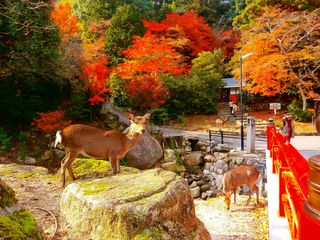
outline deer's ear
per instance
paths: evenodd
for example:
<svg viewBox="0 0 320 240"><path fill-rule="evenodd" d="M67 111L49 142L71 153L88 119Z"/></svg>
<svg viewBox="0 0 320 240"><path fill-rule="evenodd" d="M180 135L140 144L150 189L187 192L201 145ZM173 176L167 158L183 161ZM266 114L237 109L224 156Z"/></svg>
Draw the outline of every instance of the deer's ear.
<svg viewBox="0 0 320 240"><path fill-rule="evenodd" d="M134 115L130 113L128 117L130 119L128 120L133 120L134 116Z"/></svg>
<svg viewBox="0 0 320 240"><path fill-rule="evenodd" d="M150 120L151 116L151 115L152 114L148 113L143 116L143 117L146 121Z"/></svg>

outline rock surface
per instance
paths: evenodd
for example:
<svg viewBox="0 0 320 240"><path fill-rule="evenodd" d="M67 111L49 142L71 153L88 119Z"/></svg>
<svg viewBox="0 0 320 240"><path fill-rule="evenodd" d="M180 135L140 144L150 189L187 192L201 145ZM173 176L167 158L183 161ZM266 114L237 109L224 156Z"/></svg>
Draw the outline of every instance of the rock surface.
<svg viewBox="0 0 320 240"><path fill-rule="evenodd" d="M94 181L81 181L69 184L63 192L60 204L62 223L62 228L66 230L67 234L63 239L93 239L97 240L102 239L119 239L123 240L136 239L179 239L183 240L194 239L202 240L211 239L209 234L201 221L196 218L193 200L187 184L184 179L171 172L159 169L152 169L138 173L122 174L107 178L92 180Z"/></svg>
<svg viewBox="0 0 320 240"><path fill-rule="evenodd" d="M140 169L141 170L148 169L150 168L158 161L163 157L163 151L160 145L157 140L156 140L149 134L145 132L145 133L142 134L140 139L137 145L127 153L126 158L128 161L128 166Z"/></svg>

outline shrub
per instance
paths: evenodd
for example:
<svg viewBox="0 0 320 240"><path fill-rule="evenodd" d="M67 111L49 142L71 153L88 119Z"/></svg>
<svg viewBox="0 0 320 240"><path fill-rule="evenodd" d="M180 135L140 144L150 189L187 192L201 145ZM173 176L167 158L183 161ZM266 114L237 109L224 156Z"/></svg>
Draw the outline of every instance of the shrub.
<svg viewBox="0 0 320 240"><path fill-rule="evenodd" d="M37 113L41 116L40 117L39 119L34 119L33 123L31 123L41 130L47 133L52 133L59 129L59 128L63 128L71 124L71 121L65 121L64 118L64 113L66 113L62 110L59 110L51 112L50 111L46 113Z"/></svg>
<svg viewBox="0 0 320 240"><path fill-rule="evenodd" d="M90 119L90 106L88 102L88 98L87 93L89 91L84 91L83 89L83 85L78 82L74 82L76 83L72 84L72 89L70 101L66 107L66 116L74 120L78 120L85 121Z"/></svg>
<svg viewBox="0 0 320 240"><path fill-rule="evenodd" d="M302 102L297 100L293 100L287 107L289 113L293 115L295 120L300 122L311 121L312 117L313 114L311 112L303 111L302 106Z"/></svg>
<svg viewBox="0 0 320 240"><path fill-rule="evenodd" d="M0 130L0 154L2 154L10 150L12 145L12 138L9 136L7 134L1 127Z"/></svg>
<svg viewBox="0 0 320 240"><path fill-rule="evenodd" d="M19 145L19 153L22 160L25 160L28 154L28 150L27 146L26 137L25 133L22 131L20 131L18 135Z"/></svg>
<svg viewBox="0 0 320 240"><path fill-rule="evenodd" d="M112 96L111 94L112 100L112 101L116 106L123 107L127 107L129 104L129 98L125 88L126 81L119 77L118 77L114 74L110 75L109 86L110 87L112 91Z"/></svg>
<svg viewBox="0 0 320 240"><path fill-rule="evenodd" d="M170 119L169 116L167 109L163 107L158 107L160 108L156 108L151 111L152 117L152 122L157 125L164 125L168 124Z"/></svg>

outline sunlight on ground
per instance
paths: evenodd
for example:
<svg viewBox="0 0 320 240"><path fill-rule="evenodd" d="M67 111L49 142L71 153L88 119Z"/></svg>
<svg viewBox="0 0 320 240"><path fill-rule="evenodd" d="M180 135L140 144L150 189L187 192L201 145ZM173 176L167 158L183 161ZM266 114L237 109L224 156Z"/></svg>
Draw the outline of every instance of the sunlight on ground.
<svg viewBox="0 0 320 240"><path fill-rule="evenodd" d="M207 201L195 200L196 213L198 218L203 222L213 238L213 239L224 240L238 239L242 240L249 239L269 239L268 226L269 226L268 221L267 206L256 208L256 199L252 198L251 202L249 206L245 206L248 196L241 196L237 195L237 206L232 202L230 211L227 210L224 202L223 197L211 198ZM260 202L266 201L265 199L261 199Z"/></svg>
<svg viewBox="0 0 320 240"><path fill-rule="evenodd" d="M217 126L215 120L219 118L218 115L191 115L185 116L185 120L183 123L176 121L172 121L170 126L175 128L193 131L206 131L209 129L216 131L219 131L220 128ZM262 111L260 112L252 112L248 115L256 117L256 121L262 120L260 121L268 121L269 118L274 118L276 126L282 126L282 118L286 113L283 111L278 112L276 116L272 111ZM296 125L295 131L297 134L301 134L305 133L310 134L310 133L315 134L316 132L315 128L313 127L311 122L295 122L295 127ZM232 132L235 131L239 131L241 125L233 123L227 122L223 125L223 130Z"/></svg>

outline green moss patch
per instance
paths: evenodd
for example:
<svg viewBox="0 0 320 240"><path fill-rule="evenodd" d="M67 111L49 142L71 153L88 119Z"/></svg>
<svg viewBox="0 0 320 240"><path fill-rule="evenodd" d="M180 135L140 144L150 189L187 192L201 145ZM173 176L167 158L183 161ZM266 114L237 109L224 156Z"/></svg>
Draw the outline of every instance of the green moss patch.
<svg viewBox="0 0 320 240"><path fill-rule="evenodd" d="M15 191L14 193L13 189L0 179L0 206L1 208L10 207L17 203L18 201L15 196Z"/></svg>
<svg viewBox="0 0 320 240"><path fill-rule="evenodd" d="M80 183L80 186L83 190L84 195L92 195L98 193L102 191L105 191L110 190L110 189L115 187L111 182L95 181L91 181L89 182L84 182Z"/></svg>
<svg viewBox="0 0 320 240"><path fill-rule="evenodd" d="M77 158L73 163L73 171L77 178L85 178L86 176L97 177L101 177L105 176L112 175L112 173L111 166L109 162L104 160L87 159L81 158Z"/></svg>
<svg viewBox="0 0 320 240"><path fill-rule="evenodd" d="M77 158L73 163L72 167L76 178L78 179L82 179L91 177L94 178L109 177L114 176L111 166L111 165L108 161L104 160L100 160L88 158ZM126 173L137 172L140 170L132 168L128 167L121 167L121 173ZM69 174L66 174L66 178L67 182L70 182L70 178Z"/></svg>
<svg viewBox="0 0 320 240"><path fill-rule="evenodd" d="M163 234L165 235L169 235L163 231L163 232L158 228L154 227L150 227L150 228L144 230L138 233L134 236L133 240L163 240Z"/></svg>
<svg viewBox="0 0 320 240"><path fill-rule="evenodd" d="M11 175L19 177L21 175L27 174L34 175L44 175L48 174L48 169L44 168L45 167L33 166L26 165L10 164L0 164L0 176L4 176Z"/></svg>
<svg viewBox="0 0 320 240"><path fill-rule="evenodd" d="M31 212L30 212L26 210L22 210L18 211L16 211L13 215L8 217L6 216L1 216L0 219L0 237L3 237L4 239L13 240L36 239L43 239L39 233L38 230L36 222L32 216Z"/></svg>

